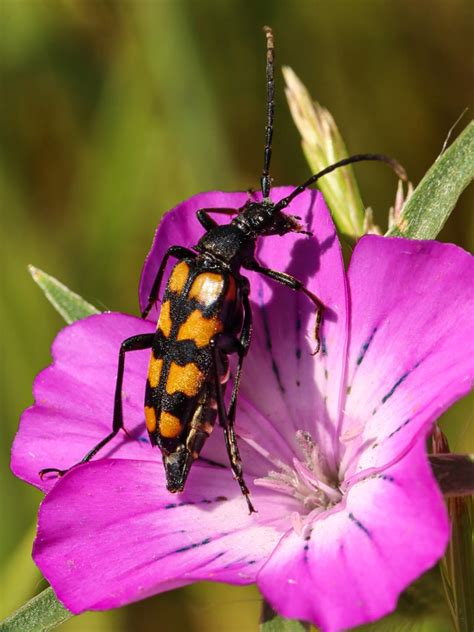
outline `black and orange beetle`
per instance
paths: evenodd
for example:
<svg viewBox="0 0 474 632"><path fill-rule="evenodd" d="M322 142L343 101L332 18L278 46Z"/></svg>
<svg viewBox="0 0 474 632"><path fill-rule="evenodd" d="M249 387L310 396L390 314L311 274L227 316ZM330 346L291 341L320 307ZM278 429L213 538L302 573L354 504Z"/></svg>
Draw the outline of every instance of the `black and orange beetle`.
<svg viewBox="0 0 474 632"><path fill-rule="evenodd" d="M157 300L168 259L173 257L179 260L172 270L164 293L156 333L137 335L123 341L120 349L115 394L112 432L87 453L80 463L88 462L124 427L122 409L122 390L125 356L128 351L152 349L145 394L145 420L151 444L161 448L168 490L173 493L183 491L192 463L197 459L217 419L223 429L231 469L246 499L250 512L254 511L244 479L234 428L238 391L243 362L250 345L252 330L252 317L249 299L250 288L248 280L241 273L242 268L254 271L290 288L303 293L313 302L316 312L315 338L317 351L319 347L319 327L324 306L299 280L285 273L262 267L255 258L257 239L271 235L284 235L293 231L305 234L297 218L281 212L302 192L321 177L342 166L365 160L380 160L388 163L404 178L403 170L396 162L386 156L375 154L356 155L340 161L314 175L276 204L269 199L271 180L269 173L273 130L274 54L273 34L270 28L265 27L267 42L267 122L265 133L264 166L261 180L262 202L249 201L240 209L202 209L197 212L197 218L206 232L197 244L190 249L173 245L165 254L154 281L147 305L142 314L145 319ZM225 404L224 393L229 377L229 354L236 354L238 359L229 406ZM218 225L209 213L235 215L228 225ZM46 468L39 474L55 473L62 476L67 470Z"/></svg>

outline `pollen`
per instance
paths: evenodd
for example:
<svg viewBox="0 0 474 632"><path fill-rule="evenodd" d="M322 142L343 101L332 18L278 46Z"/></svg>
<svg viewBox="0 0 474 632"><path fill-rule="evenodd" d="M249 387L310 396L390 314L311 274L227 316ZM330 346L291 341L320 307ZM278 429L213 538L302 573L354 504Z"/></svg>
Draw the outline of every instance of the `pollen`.
<svg viewBox="0 0 474 632"><path fill-rule="evenodd" d="M168 284L168 289L173 292L178 293L182 292L188 278L189 274L189 267L187 263L183 261L177 264L174 268L170 277Z"/></svg>
<svg viewBox="0 0 474 632"><path fill-rule="evenodd" d="M157 424L156 413L153 407L145 406L145 417L146 425L148 432L152 433L156 430Z"/></svg>
<svg viewBox="0 0 474 632"><path fill-rule="evenodd" d="M161 308L160 315L157 327L163 334L165 337L169 337L171 330L172 324L170 312L170 301L168 300L163 303Z"/></svg>
<svg viewBox="0 0 474 632"><path fill-rule="evenodd" d="M189 397L197 395L201 388L204 379L204 375L200 370L197 365L193 363L189 363L184 366L180 366L173 362L172 361L169 371L166 387L167 393L171 395L176 392L180 392Z"/></svg>
<svg viewBox="0 0 474 632"><path fill-rule="evenodd" d="M187 319L180 327L178 333L177 340L194 340L197 347L203 347L209 344L212 338L223 329L223 324L217 317L205 318L199 310L194 310Z"/></svg>
<svg viewBox="0 0 474 632"><path fill-rule="evenodd" d="M192 285L189 294L189 298L198 300L197 301L201 304L208 307L214 303L221 295L224 285L224 280L222 275L208 272L197 276Z"/></svg>
<svg viewBox="0 0 474 632"><path fill-rule="evenodd" d="M160 434L165 438L176 438L180 434L182 427L180 420L175 416L170 413L164 411L161 412L159 426Z"/></svg>

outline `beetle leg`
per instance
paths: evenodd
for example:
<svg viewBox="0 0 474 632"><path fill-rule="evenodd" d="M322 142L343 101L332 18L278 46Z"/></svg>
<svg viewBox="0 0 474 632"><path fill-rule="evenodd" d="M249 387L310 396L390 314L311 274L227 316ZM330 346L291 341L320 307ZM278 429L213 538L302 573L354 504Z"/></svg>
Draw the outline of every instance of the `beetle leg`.
<svg viewBox="0 0 474 632"><path fill-rule="evenodd" d="M193 258L197 256L196 253L182 246L175 245L170 247L166 252L162 260L151 289L145 309L142 311L141 316L144 320L147 317L150 311L157 300L161 284L169 257L172 256L180 260L189 257Z"/></svg>
<svg viewBox="0 0 474 632"><path fill-rule="evenodd" d="M286 273L263 267L254 260L245 262L244 267L249 270L259 273L279 283L297 291L300 291L308 297L312 301L316 308L316 318L315 322L314 335L316 342L316 347L312 354L315 355L319 352L320 346L320 330L322 319L322 315L325 307L321 300L313 293L306 288L301 281Z"/></svg>
<svg viewBox="0 0 474 632"><path fill-rule="evenodd" d="M205 209L201 209L196 212L196 216L198 220L205 230L207 231L219 225L209 214L212 213L230 215L238 214L240 209L230 208L207 208Z"/></svg>
<svg viewBox="0 0 474 632"><path fill-rule="evenodd" d="M240 343L237 351L239 358L237 369L234 380L230 403L228 412L228 416L232 425L234 424L236 411L237 399L240 382L243 360L247 353L250 346L252 331L252 315L249 298L249 285L246 279L246 283L242 289L242 296L244 311L244 320L240 337Z"/></svg>
<svg viewBox="0 0 474 632"><path fill-rule="evenodd" d="M256 512L249 498L250 493L243 477L242 463L234 430L234 420L228 414L225 407L221 383L219 377L219 354L222 344L227 348L229 344L228 337L218 335L210 341L211 346L215 375L216 398L219 421L224 430L225 442L232 472L240 487L242 493L246 500L250 514ZM239 352L239 366L236 373L240 375L241 367L244 356ZM241 348L239 340L234 340L235 349Z"/></svg>
<svg viewBox="0 0 474 632"><path fill-rule="evenodd" d="M130 351L141 350L151 348L155 333L141 334L130 337L123 341L120 347L114 401L113 423L112 432L103 439L95 446L77 463L65 470L61 470L56 468L44 468L38 473L42 479L46 474L55 473L60 477L76 466L89 461L106 445L116 436L121 429L125 430L123 422L122 395L122 388L125 363L125 354Z"/></svg>

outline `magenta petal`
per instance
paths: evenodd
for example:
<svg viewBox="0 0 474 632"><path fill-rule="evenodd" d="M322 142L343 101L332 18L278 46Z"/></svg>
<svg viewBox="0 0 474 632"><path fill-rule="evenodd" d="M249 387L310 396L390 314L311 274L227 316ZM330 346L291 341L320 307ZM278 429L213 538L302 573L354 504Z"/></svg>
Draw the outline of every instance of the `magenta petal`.
<svg viewBox="0 0 474 632"><path fill-rule="evenodd" d="M348 395L344 407L345 416L344 431L350 435L352 429L363 426L363 434L358 441L367 443L358 461L353 461L351 470L357 472L372 467L382 467L400 457L426 428L451 404L470 390L474 377L473 341L474 337L474 258L457 246L430 241L414 241L367 236L358 243L352 258L349 271L352 316L348 368Z"/></svg>
<svg viewBox="0 0 474 632"><path fill-rule="evenodd" d="M311 531L306 539L292 531L285 536L257 577L257 582L264 595L278 612L284 616L309 621L320 627L323 632L337 632L378 619L395 609L399 595L410 583L435 564L442 555L449 539L449 525L443 500L433 476L425 454L424 439L420 441L404 458L381 475L369 477L359 482L348 492L345 505L321 516L313 522Z"/></svg>
<svg viewBox="0 0 474 632"><path fill-rule="evenodd" d="M257 424L248 431L270 450L274 450L279 436L279 455L294 451L294 430L308 430L331 461L340 407L340 391L345 363L345 347L347 340L347 310L346 283L340 246L332 219L321 193L307 191L292 203L289 213L301 216L303 225L313 232L313 237L307 238L297 234L261 239L257 257L263 265L294 275L326 305L321 331L322 347L317 356L311 355L315 347L314 333L315 309L311 301L304 295L257 275L251 276L254 325L252 345L244 366L241 393L274 427L273 434ZM291 188L276 189L275 199L288 194Z"/></svg>
<svg viewBox="0 0 474 632"><path fill-rule="evenodd" d="M198 580L223 581L236 584L247 584L255 581L255 575L282 535L280 505L265 504L265 496L255 489L253 498L263 515L249 517L245 502L228 471L207 467L199 468L199 477L190 478L184 494L172 495L165 490L161 463L134 460L106 459L81 466L67 474L46 497L40 509L38 533L34 548L34 559L64 605L75 614L87 609L107 609L120 606L166 590Z"/></svg>
<svg viewBox="0 0 474 632"><path fill-rule="evenodd" d="M55 339L52 350L54 363L39 374L34 385L35 404L23 413L12 451L11 468L17 476L46 491L54 485L55 480L46 478L42 482L38 474L39 470L49 467L65 469L76 463L96 444L110 432L112 427L113 405L118 356L121 342L126 338L135 334L153 332L152 324L126 315L108 313L90 317L79 321L62 330ZM159 458L158 450L153 451L146 437L139 438L144 432L144 417L143 406L149 351L127 353L123 391L125 427L135 439L131 439L122 432L100 453L101 457L111 455L121 458Z"/></svg>
<svg viewBox="0 0 474 632"><path fill-rule="evenodd" d="M156 231L151 248L146 258L141 277L139 291L139 299L141 310L146 306L150 291L160 264L167 249L173 245L178 245L193 249L205 231L196 218L196 211L205 208L241 208L249 198L248 194L244 192L227 193L216 191L198 194L179 204L163 216ZM149 314L149 319L156 322L158 315L156 305ZM171 267L176 263L176 259L171 258L164 279L168 278ZM229 217L214 215L216 221L225 222L229 221Z"/></svg>

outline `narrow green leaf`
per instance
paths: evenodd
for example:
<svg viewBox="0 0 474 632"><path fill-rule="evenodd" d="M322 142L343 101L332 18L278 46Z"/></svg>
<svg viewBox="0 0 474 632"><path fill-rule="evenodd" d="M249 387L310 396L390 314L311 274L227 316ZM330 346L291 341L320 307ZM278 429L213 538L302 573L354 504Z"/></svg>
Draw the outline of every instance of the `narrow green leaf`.
<svg viewBox="0 0 474 632"><path fill-rule="evenodd" d="M41 270L30 265L29 271L33 279L43 291L46 297L63 318L69 324L93 314L98 314L99 310L72 291L56 279Z"/></svg>
<svg viewBox="0 0 474 632"><path fill-rule="evenodd" d="M400 236L415 239L434 239L441 230L454 208L461 193L474 178L474 123L472 120L446 151L440 155L421 181L406 204L394 226L387 232L387 236Z"/></svg>
<svg viewBox="0 0 474 632"><path fill-rule="evenodd" d="M73 616L58 600L50 586L20 608L12 615L0 623L0 632L45 632L54 628L67 620Z"/></svg>
<svg viewBox="0 0 474 632"><path fill-rule="evenodd" d="M260 622L259 632L306 632L310 629L310 625L296 620L285 619L285 618L279 616L267 602L263 599Z"/></svg>

